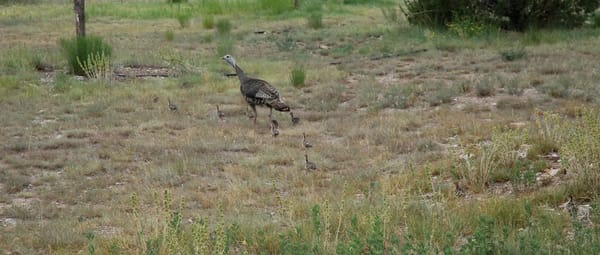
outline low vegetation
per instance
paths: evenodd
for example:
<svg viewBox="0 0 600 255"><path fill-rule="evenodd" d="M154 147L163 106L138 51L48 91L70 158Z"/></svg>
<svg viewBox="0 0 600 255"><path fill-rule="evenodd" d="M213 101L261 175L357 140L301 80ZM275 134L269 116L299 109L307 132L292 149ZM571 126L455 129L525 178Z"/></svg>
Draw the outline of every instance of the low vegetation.
<svg viewBox="0 0 600 255"><path fill-rule="evenodd" d="M245 1L192 0L182 1L103 1L88 3L88 31L98 36L66 40L74 33L71 2L53 1L0 2L7 11L0 13L0 163L0 246L4 252L19 254L520 254L600 254L599 202L600 112L598 106L599 30L591 18L582 27L575 16L572 30L545 24L553 29L508 31L510 23L488 23L460 16L446 18L441 29L411 26L421 18L406 12L422 1L409 1L403 13L395 1L301 1L297 10L291 1L267 0ZM300 122L293 123L288 113L272 112L279 125L279 136L273 137L269 129L268 110L259 107L257 116L249 116L231 67L220 58L231 53L247 74L273 83ZM319 13L319 27L310 26L311 13ZM305 154L318 170L306 170ZM303 135L314 147L304 148ZM180 23L178 14L189 15ZM572 196L575 206L567 204Z"/></svg>

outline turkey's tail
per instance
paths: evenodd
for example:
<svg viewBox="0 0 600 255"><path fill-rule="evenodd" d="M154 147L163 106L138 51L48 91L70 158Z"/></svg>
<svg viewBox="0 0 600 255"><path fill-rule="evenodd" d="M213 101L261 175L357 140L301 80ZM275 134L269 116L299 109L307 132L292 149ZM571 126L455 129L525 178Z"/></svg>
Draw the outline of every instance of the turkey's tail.
<svg viewBox="0 0 600 255"><path fill-rule="evenodd" d="M289 112L290 110L289 106L284 103L280 101L276 101L272 103L271 102L271 107L278 111L285 112Z"/></svg>

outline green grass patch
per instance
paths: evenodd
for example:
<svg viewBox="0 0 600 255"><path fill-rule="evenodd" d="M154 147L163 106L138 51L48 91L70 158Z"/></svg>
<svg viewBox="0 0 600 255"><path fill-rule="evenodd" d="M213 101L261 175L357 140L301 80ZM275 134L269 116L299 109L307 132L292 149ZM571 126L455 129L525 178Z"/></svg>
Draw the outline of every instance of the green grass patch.
<svg viewBox="0 0 600 255"><path fill-rule="evenodd" d="M85 76L89 73L85 69L85 65L94 66L100 63L96 56L102 56L102 59L110 59L112 52L112 47L104 42L101 37L93 36L88 36L84 37L78 37L70 39L61 39L59 43L62 48L68 63L69 71L77 75Z"/></svg>

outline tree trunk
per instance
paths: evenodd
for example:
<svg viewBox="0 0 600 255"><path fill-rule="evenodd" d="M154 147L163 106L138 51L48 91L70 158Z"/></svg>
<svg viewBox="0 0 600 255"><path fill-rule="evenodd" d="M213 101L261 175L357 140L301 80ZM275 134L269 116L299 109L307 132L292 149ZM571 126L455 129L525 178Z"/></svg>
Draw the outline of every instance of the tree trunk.
<svg viewBox="0 0 600 255"><path fill-rule="evenodd" d="M298 7L299 4L299 0L294 0L294 9L298 9L299 5Z"/></svg>
<svg viewBox="0 0 600 255"><path fill-rule="evenodd" d="M84 37L85 35L85 0L74 0L75 23L76 25L76 33L77 37Z"/></svg>

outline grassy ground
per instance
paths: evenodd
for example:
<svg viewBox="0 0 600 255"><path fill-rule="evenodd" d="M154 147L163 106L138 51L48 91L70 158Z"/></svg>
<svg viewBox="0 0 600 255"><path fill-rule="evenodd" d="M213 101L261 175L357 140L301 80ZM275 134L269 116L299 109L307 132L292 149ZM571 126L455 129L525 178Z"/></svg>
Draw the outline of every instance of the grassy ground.
<svg viewBox="0 0 600 255"><path fill-rule="evenodd" d="M465 38L452 33L419 29L389 17L394 4L343 4L336 0L294 11L286 5L271 8L268 1L195 1L177 6L158 1L88 1L88 34L102 36L113 48L113 68L120 71L124 66L165 67L178 75L165 78L132 78L80 80L66 73L66 64L57 40L74 35L70 1L32 1L32 5L5 5L0 12L0 205L0 246L5 254L225 254L354 254L439 253L454 254L560 253L597 254L600 241L597 205L600 124L597 115L600 46L598 29L535 31L519 34L492 31ZM271 138L265 109L259 109L256 131L240 96L238 79L223 75L234 71L222 59L222 54L232 54L248 74L272 82L302 122L293 126L288 115L277 112L281 135ZM309 28L311 7L323 12L322 29ZM305 70L305 85L291 86L290 75L293 69ZM572 215L561 208L571 194L580 209ZM317 165L317 171L305 171L304 153ZM315 146L307 151L302 146L303 132ZM180 108L176 113L167 108L168 97ZM226 117L220 122L214 109L219 104ZM455 196L455 182L464 190L464 196ZM46 65L53 71L40 72L34 67ZM209 29L202 25L213 19L216 27ZM231 24L230 32L224 27L225 19Z"/></svg>

